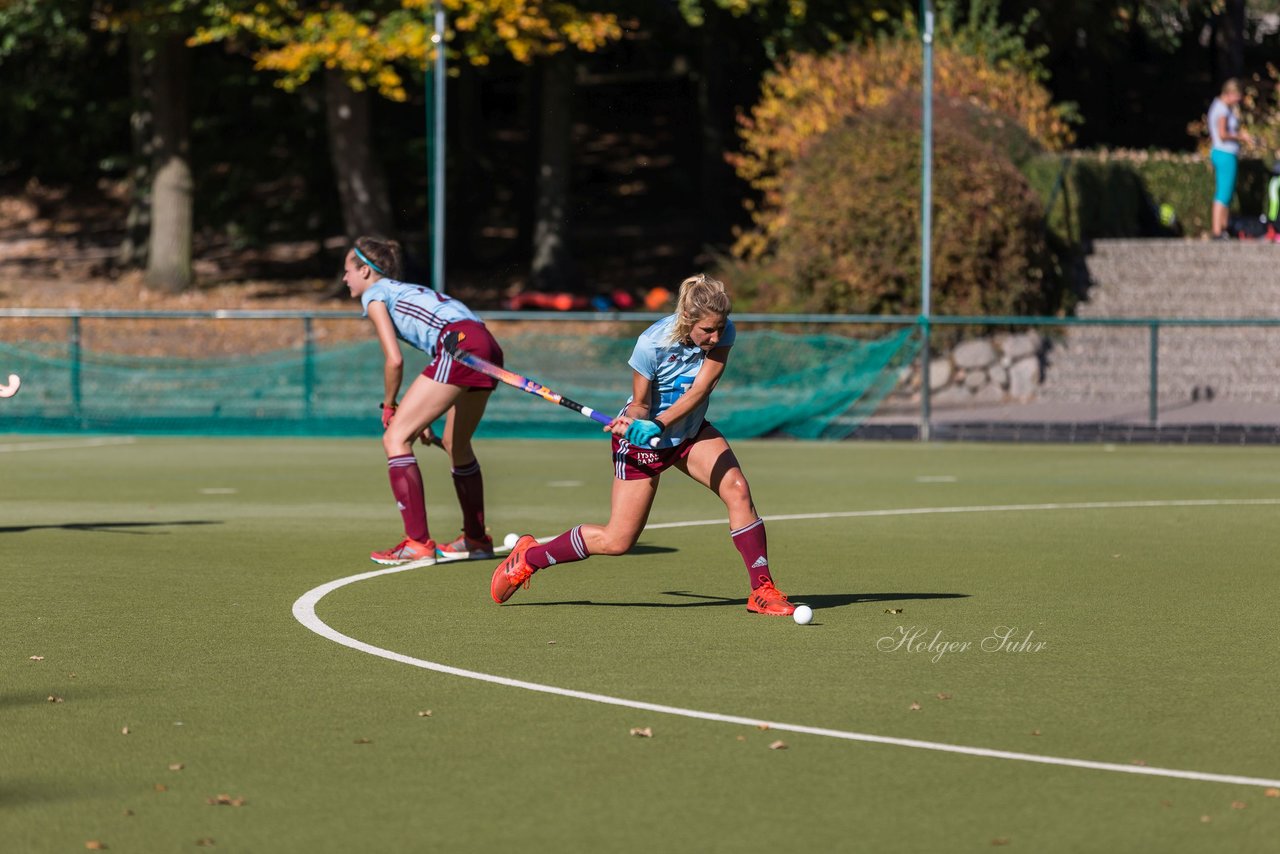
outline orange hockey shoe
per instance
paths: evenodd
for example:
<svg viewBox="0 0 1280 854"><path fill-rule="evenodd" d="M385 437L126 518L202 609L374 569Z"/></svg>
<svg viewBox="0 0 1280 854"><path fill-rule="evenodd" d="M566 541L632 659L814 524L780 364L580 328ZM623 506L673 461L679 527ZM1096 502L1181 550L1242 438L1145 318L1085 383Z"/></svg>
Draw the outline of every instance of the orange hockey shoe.
<svg viewBox="0 0 1280 854"><path fill-rule="evenodd" d="M424 566L434 564L436 560L436 545L434 541L419 542L410 538L406 538L396 546L388 550L379 552L375 551L370 554L370 558L373 562L384 565L394 566L412 562L422 562Z"/></svg>
<svg viewBox="0 0 1280 854"><path fill-rule="evenodd" d="M766 581L752 591L747 601L747 611L767 615L789 616L793 614L795 607L782 592L778 590L771 582Z"/></svg>
<svg viewBox="0 0 1280 854"><path fill-rule="evenodd" d="M535 570L525 561L525 554L530 547L537 544L537 539L530 535L523 535L518 540L508 556L495 570L491 582L491 596L498 605L508 600L520 586L527 587L529 579Z"/></svg>

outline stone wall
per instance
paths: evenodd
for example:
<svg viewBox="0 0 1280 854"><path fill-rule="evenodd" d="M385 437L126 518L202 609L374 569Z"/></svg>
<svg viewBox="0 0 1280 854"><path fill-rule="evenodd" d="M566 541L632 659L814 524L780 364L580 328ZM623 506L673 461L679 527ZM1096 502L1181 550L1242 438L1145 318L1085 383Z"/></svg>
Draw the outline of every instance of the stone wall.
<svg viewBox="0 0 1280 854"><path fill-rule="evenodd" d="M1036 330L1014 334L1001 334L962 341L948 353L931 359L929 369L930 404L941 406L985 405L1013 402L1029 402L1037 396L1043 377L1043 367L1046 342ZM918 400L921 384L918 364L907 370L901 390Z"/></svg>

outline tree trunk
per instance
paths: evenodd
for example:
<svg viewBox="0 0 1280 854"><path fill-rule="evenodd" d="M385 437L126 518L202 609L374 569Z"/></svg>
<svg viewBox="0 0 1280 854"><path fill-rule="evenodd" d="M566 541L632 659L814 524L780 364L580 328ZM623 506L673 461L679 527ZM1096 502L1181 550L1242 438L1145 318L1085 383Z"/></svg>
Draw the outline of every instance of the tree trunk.
<svg viewBox="0 0 1280 854"><path fill-rule="evenodd" d="M128 211L126 217L125 235L117 254L117 261L122 267L141 268L147 263L150 222L150 196L152 176L153 137L154 131L151 108L152 94L146 39L135 30L130 30L128 41L131 100L130 127L131 147L128 180Z"/></svg>
<svg viewBox="0 0 1280 854"><path fill-rule="evenodd" d="M182 36L163 36L157 43L151 80L154 124L153 146L154 179L152 184L150 237L146 281L151 286L171 292L186 291L193 283L192 257L193 219L193 180L189 157L190 149L187 84L189 53Z"/></svg>
<svg viewBox="0 0 1280 854"><path fill-rule="evenodd" d="M568 245L568 206L572 119L571 114L573 61L566 51L541 60L541 106L538 148L539 154L537 177L531 275L534 287L541 290L572 290L576 278Z"/></svg>
<svg viewBox="0 0 1280 854"><path fill-rule="evenodd" d="M374 154L372 139L371 94L367 91L355 92L338 70L325 70L324 77L326 100L326 115L332 164L336 176L343 215L345 235L349 242L362 235L391 238L394 226L387 180Z"/></svg>
<svg viewBox="0 0 1280 854"><path fill-rule="evenodd" d="M1242 75L1244 68L1244 40L1246 0L1225 0L1223 11L1216 18L1214 32L1214 48L1216 77L1219 84L1230 78L1237 78Z"/></svg>

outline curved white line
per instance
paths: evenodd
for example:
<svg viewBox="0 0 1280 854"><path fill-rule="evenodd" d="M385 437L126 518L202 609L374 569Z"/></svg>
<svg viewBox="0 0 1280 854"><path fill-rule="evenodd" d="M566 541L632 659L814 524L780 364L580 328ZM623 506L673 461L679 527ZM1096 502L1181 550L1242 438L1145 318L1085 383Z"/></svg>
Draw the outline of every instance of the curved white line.
<svg viewBox="0 0 1280 854"><path fill-rule="evenodd" d="M339 578L306 592L293 603L292 613L297 621L317 634L346 647L397 662L445 674L501 685L581 700L695 719L755 727L766 726L771 730L983 757L1132 774L1250 786L1280 787L1280 779L1272 779L1047 756L799 725L676 707L553 686L478 672L413 657L365 643L335 630L322 621L314 610L319 601L330 593L345 586L377 577L419 568L414 563ZM1006 505L983 507L921 508L817 514L798 514L763 518L781 520L907 515L963 512L1065 509L1107 509L1139 507L1280 505L1280 499L1195 500L1191 501L1092 502L1072 504ZM723 524L723 519L647 526L651 528L715 524Z"/></svg>

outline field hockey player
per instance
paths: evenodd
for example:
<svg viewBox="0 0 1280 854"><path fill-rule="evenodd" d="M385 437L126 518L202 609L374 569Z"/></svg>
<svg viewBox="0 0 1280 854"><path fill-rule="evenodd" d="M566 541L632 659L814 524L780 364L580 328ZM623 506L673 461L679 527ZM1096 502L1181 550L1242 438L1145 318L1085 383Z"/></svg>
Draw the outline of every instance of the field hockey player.
<svg viewBox="0 0 1280 854"><path fill-rule="evenodd" d="M496 380L456 362L450 353L437 346L442 335L452 332L465 339L465 349L501 366L504 354L494 338L467 305L429 288L399 281L404 260L399 242L368 237L359 237L345 259L343 280L373 324L384 355L384 393L381 408L390 485L404 524L404 539L394 547L369 555L374 562L388 566L412 562L434 563L437 559L488 558L495 554L485 526L483 478L471 439L483 416ZM432 441L429 426L442 415L447 416L440 444L451 457L452 477L462 514L463 530L453 542L437 544L429 534L422 476L411 446L417 437ZM396 404L403 379L403 359L398 341L402 340L425 353L432 359Z"/></svg>
<svg viewBox="0 0 1280 854"><path fill-rule="evenodd" d="M746 603L748 612L785 616L795 611L785 595L775 587L770 572L764 523L757 513L746 477L726 439L705 417L711 394L724 372L735 337L730 300L722 283L699 273L681 283L675 313L653 324L638 338L631 357L633 393L624 409L605 429L612 434L614 474L609 521L605 525L579 524L542 546L530 535L521 536L509 555L495 570L490 584L493 601L503 603L536 572L553 565L583 560L593 555L622 555L631 549L644 529L663 471L674 467L717 494L727 507L731 539L746 565L751 591Z"/></svg>

